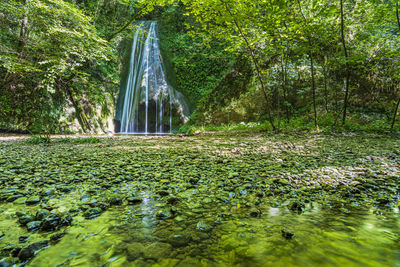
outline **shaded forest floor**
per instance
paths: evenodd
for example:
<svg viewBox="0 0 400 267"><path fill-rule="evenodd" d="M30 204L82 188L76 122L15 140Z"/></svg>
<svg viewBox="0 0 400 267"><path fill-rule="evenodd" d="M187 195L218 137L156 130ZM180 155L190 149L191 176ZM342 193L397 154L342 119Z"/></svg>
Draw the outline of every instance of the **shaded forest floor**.
<svg viewBox="0 0 400 267"><path fill-rule="evenodd" d="M370 206L376 208L376 213L383 213L394 208L398 210L400 185L400 139L385 135L365 134L272 134L228 135L220 133L192 136L156 136L69 138L53 138L49 144L30 144L19 136L2 136L0 143L0 206L0 254L10 262L28 262L35 254L30 252L55 244L60 241L68 228L91 220L116 207L124 208L154 201L154 212L149 218L155 222L172 220L190 222L201 234L184 239L166 241L160 237L157 242L179 246L173 242L197 242L214 227L218 218L222 219L233 216L256 218L264 216L263 205L281 208L298 215L308 211L310 203L318 202L325 208L343 214L350 214L353 208ZM148 260L157 261L160 257L143 253L129 260ZM205 214L208 206L216 210L212 218L199 221L199 217L208 218ZM31 240L18 245L22 235ZM137 217L143 218L145 211L137 211Z"/></svg>

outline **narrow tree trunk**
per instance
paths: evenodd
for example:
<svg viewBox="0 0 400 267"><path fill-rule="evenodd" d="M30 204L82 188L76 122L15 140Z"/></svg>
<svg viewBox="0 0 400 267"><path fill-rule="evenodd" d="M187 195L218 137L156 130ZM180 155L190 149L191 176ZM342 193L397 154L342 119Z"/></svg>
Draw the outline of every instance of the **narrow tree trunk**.
<svg viewBox="0 0 400 267"><path fill-rule="evenodd" d="M72 74L71 74L69 78L62 82L60 81L60 85L62 83L65 85L65 89L67 94L73 105L75 110L75 116L77 119L82 129L85 133L91 130L91 125L87 117L84 112L83 108L82 108L80 103L79 100L76 100L73 94L73 89L70 85L75 77L77 75L74 73ZM85 65L80 66L83 68L84 66Z"/></svg>
<svg viewBox="0 0 400 267"><path fill-rule="evenodd" d="M348 54L346 45L345 41L344 28L344 23L343 0L340 0L340 5L341 25L341 39L344 51L345 59L346 61L345 66L346 70L345 85L345 94L343 112L342 123L344 126L346 118L347 114L347 110L349 94L349 82L350 76L348 60Z"/></svg>
<svg viewBox="0 0 400 267"><path fill-rule="evenodd" d="M391 127L390 129L393 130L395 123L398 110L400 103L400 98L399 98L396 105L393 116ZM397 23L400 31L400 22L399 9L399 5L397 1L396 4L396 13Z"/></svg>
<svg viewBox="0 0 400 267"><path fill-rule="evenodd" d="M25 45L26 47L27 38L27 34L28 18L28 14L25 13L23 18L22 20L20 34L18 46L19 57L22 58L24 53ZM28 0L24 0L25 7L28 3Z"/></svg>
<svg viewBox="0 0 400 267"><path fill-rule="evenodd" d="M226 2L222 0L221 1L224 5L226 10L229 14L233 20L234 23L241 36L245 42L250 55L252 59L253 63L255 67L257 77L261 85L264 97L267 102L267 111L268 119L274 131L275 129L276 131L276 127L273 120L271 110L272 110L271 106L270 99L266 90L266 87L262 78L261 71L259 66L258 61L255 56L254 51L251 46L250 43L244 33L238 22L234 17L229 7L227 2Z"/></svg>
<svg viewBox="0 0 400 267"><path fill-rule="evenodd" d="M289 112L289 108L287 104L288 102L288 96L287 83L286 64L283 55L281 58L281 63L282 81L282 85L285 110L286 112L286 118L288 122L290 121Z"/></svg>
<svg viewBox="0 0 400 267"><path fill-rule="evenodd" d="M400 31L400 22L399 9L399 5L397 1L396 4L396 13L397 21L399 29Z"/></svg>
<svg viewBox="0 0 400 267"><path fill-rule="evenodd" d="M395 124L396 118L398 111L398 110L400 103L400 98L399 98L396 105L393 116L391 127L390 129L393 130Z"/></svg>
<svg viewBox="0 0 400 267"><path fill-rule="evenodd" d="M324 60L323 70L324 80L324 91L325 95L324 96L325 108L327 113L329 112L328 105L328 101L329 94L328 94L327 77L327 68L326 70L327 62L327 58L325 55Z"/></svg>
<svg viewBox="0 0 400 267"><path fill-rule="evenodd" d="M318 127L317 120L316 100L316 96L315 79L315 74L313 60L313 54L311 50L309 55L310 57L311 72L312 80L312 87L313 101L314 119L314 123L315 127ZM312 48L313 47L309 48L312 49Z"/></svg>
<svg viewBox="0 0 400 267"><path fill-rule="evenodd" d="M87 133L90 129L90 124L79 102L75 100L75 99L72 92L69 88L66 89L68 96L72 103L75 109L76 117L78 120L78 121L82 128L83 132Z"/></svg>

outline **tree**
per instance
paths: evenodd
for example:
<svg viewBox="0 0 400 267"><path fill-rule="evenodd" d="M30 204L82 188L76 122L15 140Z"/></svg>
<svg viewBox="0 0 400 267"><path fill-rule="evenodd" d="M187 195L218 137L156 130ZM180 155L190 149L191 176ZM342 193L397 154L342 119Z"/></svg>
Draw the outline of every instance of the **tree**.
<svg viewBox="0 0 400 267"><path fill-rule="evenodd" d="M89 66L99 62L107 61L111 57L110 48L105 41L99 38L90 18L72 5L62 0L26 0L22 2L14 0L0 2L0 9L4 16L0 17L2 27L0 36L1 42L0 67L5 75L1 76L2 85L0 91L4 101L9 108L2 114L2 121L11 121L22 129L33 131L54 130L48 128L56 126L60 115L64 112L64 108L68 106L67 98L75 109L75 114L85 131L89 130L86 113L81 103L84 99L88 104L97 105L92 101L104 96L103 90L88 90L89 72ZM22 21L19 28L14 26L18 21Z"/></svg>

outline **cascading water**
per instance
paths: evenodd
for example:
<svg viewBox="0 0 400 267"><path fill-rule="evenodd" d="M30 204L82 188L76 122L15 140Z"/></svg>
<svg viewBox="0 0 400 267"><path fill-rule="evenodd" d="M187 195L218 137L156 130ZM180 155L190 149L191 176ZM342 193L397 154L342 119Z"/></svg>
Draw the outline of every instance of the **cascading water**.
<svg viewBox="0 0 400 267"><path fill-rule="evenodd" d="M129 71L126 80L121 86L116 112L116 132L125 133L170 133L174 127L185 122L189 114L189 109L184 96L168 84L166 77L166 73L161 54L157 33L157 22L140 22L133 36L132 49L129 62Z"/></svg>

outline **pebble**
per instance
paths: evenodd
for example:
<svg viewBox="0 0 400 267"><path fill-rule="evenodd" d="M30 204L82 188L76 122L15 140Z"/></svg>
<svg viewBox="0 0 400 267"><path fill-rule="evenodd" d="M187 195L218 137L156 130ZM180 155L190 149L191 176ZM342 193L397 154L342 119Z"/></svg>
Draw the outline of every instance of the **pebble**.
<svg viewBox="0 0 400 267"><path fill-rule="evenodd" d="M28 231L30 231L30 232L38 230L41 224L41 221L33 221L28 223L27 222L27 226L26 224Z"/></svg>
<svg viewBox="0 0 400 267"><path fill-rule="evenodd" d="M29 197L26 201L26 204L31 205L33 205L39 203L41 199L40 198L39 196L33 196Z"/></svg>
<svg viewBox="0 0 400 267"><path fill-rule="evenodd" d="M26 247L22 248L18 254L18 258L23 262L28 260L34 256L36 252L45 247L48 246L48 241L46 240L42 241L40 241L29 245Z"/></svg>

